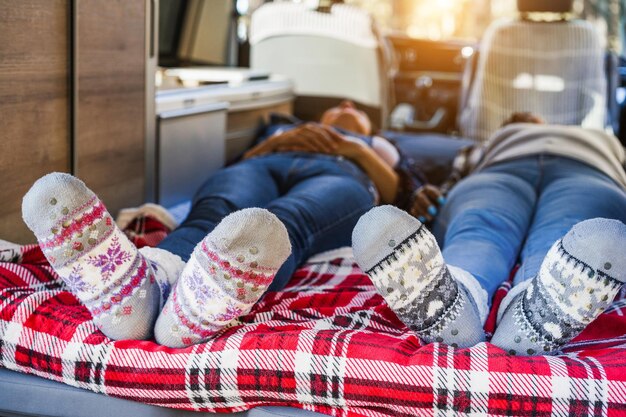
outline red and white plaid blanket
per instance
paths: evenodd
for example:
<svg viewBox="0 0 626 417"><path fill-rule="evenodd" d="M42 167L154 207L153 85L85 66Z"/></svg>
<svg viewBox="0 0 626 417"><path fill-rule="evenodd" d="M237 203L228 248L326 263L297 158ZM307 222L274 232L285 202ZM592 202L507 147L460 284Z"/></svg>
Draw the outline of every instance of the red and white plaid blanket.
<svg viewBox="0 0 626 417"><path fill-rule="evenodd" d="M337 416L496 415L543 416L626 416L626 299L619 300L558 356L515 357L486 342L469 349L455 349L443 344L423 345L390 311L367 278L349 258L309 264L297 271L288 288L278 293L269 293L241 323L223 331L210 342L183 349L169 349L150 341L111 341L95 328L89 312L68 292L35 246L24 246L11 262L0 263L0 366L117 397L168 407L215 412L235 412L261 405L293 406ZM132 235L136 242L152 242L148 234L163 232L143 220ZM507 290L506 284L498 293L494 309ZM493 327L493 313L486 327Z"/></svg>

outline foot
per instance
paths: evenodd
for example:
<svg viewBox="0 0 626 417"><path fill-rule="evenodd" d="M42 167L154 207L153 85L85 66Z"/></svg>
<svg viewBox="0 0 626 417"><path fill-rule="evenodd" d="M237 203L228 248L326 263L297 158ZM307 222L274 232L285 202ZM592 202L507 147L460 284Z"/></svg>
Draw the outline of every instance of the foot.
<svg viewBox="0 0 626 417"><path fill-rule="evenodd" d="M90 311L96 324L105 335L113 339L150 339L161 301L161 290L157 283L151 266L117 226L101 201L78 179L65 173L51 173L39 179L23 198L22 210L25 223L34 233L48 261L70 290Z"/></svg>
<svg viewBox="0 0 626 417"><path fill-rule="evenodd" d="M382 206L372 209L361 218L354 229L352 238L354 255L359 266L370 278L389 306L408 327L419 335L425 343L442 342L459 347L469 347L484 340L484 333L475 302L465 286L455 279L444 262L439 248L434 238L424 225L407 213L392 206Z"/></svg>
<svg viewBox="0 0 626 417"><path fill-rule="evenodd" d="M183 271L157 321L155 328L155 335L158 343L171 347L183 347L205 341L218 331L229 325L242 315L246 314L264 293L279 269L291 252L291 248L286 228L278 218L267 210L255 208L238 211L227 216L196 247Z"/></svg>
<svg viewBox="0 0 626 417"><path fill-rule="evenodd" d="M619 221L599 218L584 221L577 224L561 239L554 244L547 254L536 277L531 280L527 289L514 298L512 302L505 306L502 317L491 342L513 354L529 355L554 353L577 335L609 306L626 278L626 259L623 255L623 251L626 246L626 226Z"/></svg>

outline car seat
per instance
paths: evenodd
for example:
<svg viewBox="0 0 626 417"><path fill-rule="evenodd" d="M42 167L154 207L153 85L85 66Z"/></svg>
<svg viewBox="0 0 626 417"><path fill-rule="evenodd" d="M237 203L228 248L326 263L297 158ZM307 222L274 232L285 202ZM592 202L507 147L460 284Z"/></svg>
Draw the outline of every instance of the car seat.
<svg viewBox="0 0 626 417"><path fill-rule="evenodd" d="M607 127L607 76L605 70L605 50L595 27L588 22L571 18L573 0L561 0L548 2L533 0L518 0L519 19L494 22L486 31L480 45L480 51L472 84L466 92L458 122L462 135L483 142L515 111L531 111L542 116L548 123L580 126L601 129ZM550 12L559 14L561 19L546 21L533 18L533 12Z"/></svg>
<svg viewBox="0 0 626 417"><path fill-rule="evenodd" d="M252 14L250 30L251 67L286 76L294 81L296 96L294 114L303 120L318 120L322 112L345 98L350 99L369 115L375 127L384 128L386 123L390 94L388 70L391 59L387 56L388 50L380 39L369 14L359 8L342 4L335 4L328 11L312 10L302 3L273 3L264 4Z"/></svg>

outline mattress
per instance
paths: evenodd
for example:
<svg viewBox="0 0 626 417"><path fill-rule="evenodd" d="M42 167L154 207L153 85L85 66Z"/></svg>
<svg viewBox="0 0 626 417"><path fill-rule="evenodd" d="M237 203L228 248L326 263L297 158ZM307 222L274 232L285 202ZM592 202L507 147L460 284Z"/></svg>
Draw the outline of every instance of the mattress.
<svg viewBox="0 0 626 417"><path fill-rule="evenodd" d="M424 345L396 317L375 290L369 278L360 271L349 254L331 259L314 259L296 272L288 287L280 292L266 294L253 311L206 343L182 349L165 348L152 341L114 341L107 338L93 324L90 313L69 293L35 246L23 246L0 265L0 367L68 385L116 398L171 409L218 413L232 413L272 406L289 407L335 416L498 415L567 416L626 416L626 301L622 296L579 336L555 356L515 357L487 342L463 350L439 343ZM156 243L155 235L165 233L154 220L144 219L130 224L129 234L137 244ZM33 401L55 408L54 395L46 395L26 381L23 392L29 392ZM497 293L486 329L493 330L495 309L510 287L506 282ZM5 378L6 372L0 375L1 393L18 385ZM84 392L85 403L91 402L90 393Z"/></svg>
<svg viewBox="0 0 626 417"><path fill-rule="evenodd" d="M35 376L0 368L0 416L6 417L23 416L52 417L108 417L112 416L123 417L194 417L198 416L259 417L323 417L322 414L289 407L257 407L247 411L236 413L204 413L153 406L137 402L107 396Z"/></svg>

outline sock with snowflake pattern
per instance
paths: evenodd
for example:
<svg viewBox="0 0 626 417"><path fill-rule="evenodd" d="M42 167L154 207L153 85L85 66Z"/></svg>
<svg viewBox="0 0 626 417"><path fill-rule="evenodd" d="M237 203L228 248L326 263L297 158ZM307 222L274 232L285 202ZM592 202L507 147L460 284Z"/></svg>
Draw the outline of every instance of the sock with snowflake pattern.
<svg viewBox="0 0 626 417"><path fill-rule="evenodd" d="M626 225L617 220L597 218L578 223L561 239L552 246L544 259L537 275L528 282L526 289L509 302L505 298L500 308L501 318L491 342L512 354L529 355L555 353L561 347L579 334L584 328L607 308L626 279L626 258L623 251L626 246Z"/></svg>
<svg viewBox="0 0 626 417"><path fill-rule="evenodd" d="M33 231L46 258L71 291L90 311L97 327L107 336L113 339L149 339L162 302L161 292L166 291L166 283L157 282L151 263L144 257L117 226L103 204L82 181L66 173L52 173L38 179L23 198L22 212L25 223Z"/></svg>
<svg viewBox="0 0 626 417"><path fill-rule="evenodd" d="M249 208L232 213L224 218L195 248L178 281L175 285L157 321L155 328L155 336L158 343L171 347L183 347L205 341L217 332L248 312L264 293L278 270L292 251L286 228L276 216L265 209L257 208Z"/></svg>
<svg viewBox="0 0 626 417"><path fill-rule="evenodd" d="M370 278L389 306L405 324L426 342L444 342L453 346L468 347L484 340L481 315L471 291L456 278L445 263L435 239L424 225L407 213L393 206L382 206L374 208L360 218L354 230L352 239L355 258L360 267Z"/></svg>

